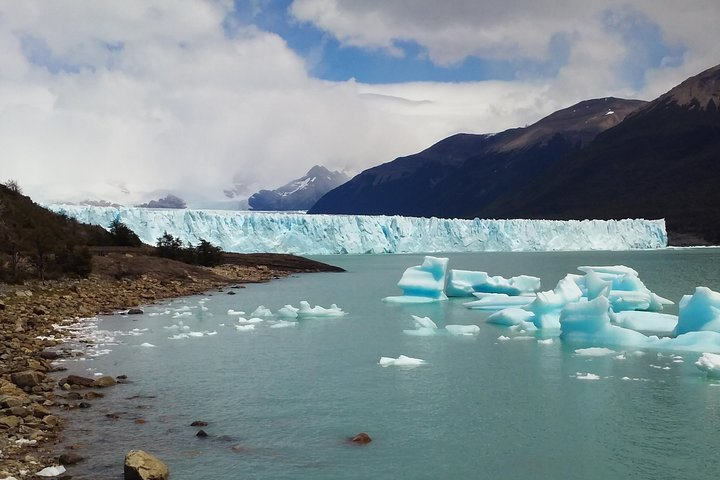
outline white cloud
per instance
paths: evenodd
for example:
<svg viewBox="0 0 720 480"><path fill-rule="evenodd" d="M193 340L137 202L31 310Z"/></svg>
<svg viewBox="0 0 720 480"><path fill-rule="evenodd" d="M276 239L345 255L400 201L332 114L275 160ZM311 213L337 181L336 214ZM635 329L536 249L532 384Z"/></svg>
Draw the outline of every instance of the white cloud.
<svg viewBox="0 0 720 480"><path fill-rule="evenodd" d="M591 27L561 28L573 40L569 63L561 68L556 79L451 84L421 83L383 85L320 81L307 74L306 61L291 50L280 37L251 26L234 25L228 35L226 17L231 4L198 0L177 2L140 0L81 2L77 0L24 0L20 2L0 2L0 180L17 179L24 191L39 200L98 198L133 203L168 190L192 202L221 199L234 178L248 184L250 190L277 186L301 175L314 164L357 171L420 150L455 132L492 132L533 122L556 109L587 97L633 91L622 84L610 67L626 46L605 32L593 12L579 14ZM431 56L444 64L468 54L546 57L548 32L577 13L572 6L555 21L540 4L515 17L512 10L485 9L481 19L472 16L474 2L450 2L449 11L435 10L435 2L417 2L418 9L402 8L403 2L347 2L297 0L292 12L319 25L353 45L387 48L400 55L394 39L401 38L425 42ZM661 25L671 41L686 42L687 31L674 24L669 14L656 7L646 14ZM705 39L686 55L695 70L717 47ZM679 81L669 69L648 73L648 90ZM687 12L682 21L690 25L694 16Z"/></svg>

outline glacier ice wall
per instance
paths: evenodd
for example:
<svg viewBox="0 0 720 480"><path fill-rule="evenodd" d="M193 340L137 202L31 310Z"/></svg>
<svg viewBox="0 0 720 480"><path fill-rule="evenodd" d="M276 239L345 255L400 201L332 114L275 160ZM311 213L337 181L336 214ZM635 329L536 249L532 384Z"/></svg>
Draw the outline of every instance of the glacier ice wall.
<svg viewBox="0 0 720 480"><path fill-rule="evenodd" d="M195 210L187 209L153 209L129 207L104 207L69 205L47 205L53 211L62 212L83 222L107 227L116 217L134 231L143 242L153 245L165 231L187 242L195 244L202 238L230 252L268 252L313 255L331 254L460 252L489 251L616 250L662 248L668 244L664 220L593 220L571 221L529 220L468 220L387 216L309 215L299 213Z"/></svg>

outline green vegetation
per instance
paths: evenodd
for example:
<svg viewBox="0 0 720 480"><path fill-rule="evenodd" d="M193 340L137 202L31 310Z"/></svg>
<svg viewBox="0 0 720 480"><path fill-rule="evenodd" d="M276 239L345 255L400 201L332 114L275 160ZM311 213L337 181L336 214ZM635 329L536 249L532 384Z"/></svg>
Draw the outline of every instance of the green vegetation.
<svg viewBox="0 0 720 480"><path fill-rule="evenodd" d="M91 256L88 246L104 246L113 244L111 235L100 227L83 224L62 214L52 212L37 205L28 197L23 195L16 181L11 180L0 186L0 281L11 282L20 282L30 278L49 279L64 276L87 276L91 270Z"/></svg>
<svg viewBox="0 0 720 480"><path fill-rule="evenodd" d="M117 218L109 225L109 231L112 237L113 245L118 246L138 247L142 245L142 243L138 236L128 227Z"/></svg>
<svg viewBox="0 0 720 480"><path fill-rule="evenodd" d="M194 247L189 243L187 247L183 247L183 241L166 232L162 236L157 239L157 254L162 257L182 261L190 264L206 266L216 266L223 262L223 253L221 248L213 245L208 241L201 239L199 244Z"/></svg>

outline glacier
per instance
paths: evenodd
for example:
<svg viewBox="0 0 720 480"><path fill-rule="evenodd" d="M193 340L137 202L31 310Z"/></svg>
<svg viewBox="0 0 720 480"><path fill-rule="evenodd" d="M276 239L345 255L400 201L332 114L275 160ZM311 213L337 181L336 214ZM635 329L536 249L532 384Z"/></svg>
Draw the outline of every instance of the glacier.
<svg viewBox="0 0 720 480"><path fill-rule="evenodd" d="M305 255L508 251L617 250L662 248L668 246L664 220L646 220L642 219L562 221L546 220L496 220L480 219L468 220L393 216L309 215L300 213L175 209L154 209L131 207L104 207L80 205L50 204L45 207L86 223L108 227L114 219L120 220L136 233L144 243L155 245L158 238L167 232L187 243L195 244L204 239L228 252L249 253L255 252L288 253Z"/></svg>

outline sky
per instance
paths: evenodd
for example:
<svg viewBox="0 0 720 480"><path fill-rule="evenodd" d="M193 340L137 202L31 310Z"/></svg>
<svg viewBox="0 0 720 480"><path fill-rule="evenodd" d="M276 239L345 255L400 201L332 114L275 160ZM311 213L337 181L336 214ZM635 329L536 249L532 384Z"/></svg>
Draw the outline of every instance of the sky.
<svg viewBox="0 0 720 480"><path fill-rule="evenodd" d="M39 202L98 200L134 205L172 193L196 207L236 207L240 200L262 188L274 188L300 177L316 163L354 175L367 168L417 152L450 135L461 132L488 133L530 124L555 111L585 99L612 96L652 100L688 77L720 63L720 3L716 0L503 0L159 0L0 0L0 181L16 180L24 192Z"/></svg>

